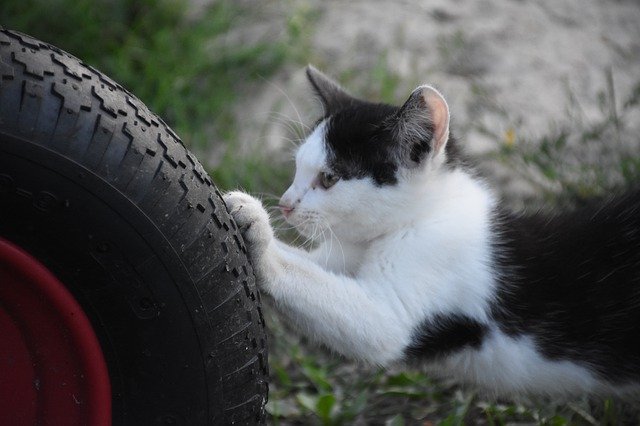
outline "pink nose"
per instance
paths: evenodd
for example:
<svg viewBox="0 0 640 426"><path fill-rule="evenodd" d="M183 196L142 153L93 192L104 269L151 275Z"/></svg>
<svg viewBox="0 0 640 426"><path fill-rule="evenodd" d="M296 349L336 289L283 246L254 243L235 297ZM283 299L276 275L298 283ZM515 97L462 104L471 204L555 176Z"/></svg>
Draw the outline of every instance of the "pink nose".
<svg viewBox="0 0 640 426"><path fill-rule="evenodd" d="M288 218L294 209L294 207L292 207L285 205L280 205L277 207L279 207L282 213L285 218Z"/></svg>

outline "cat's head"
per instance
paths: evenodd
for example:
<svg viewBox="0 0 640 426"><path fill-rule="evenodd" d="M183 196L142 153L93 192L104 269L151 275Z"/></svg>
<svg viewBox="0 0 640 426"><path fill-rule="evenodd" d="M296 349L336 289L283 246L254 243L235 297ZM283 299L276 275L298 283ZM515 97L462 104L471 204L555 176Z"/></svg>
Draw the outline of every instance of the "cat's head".
<svg viewBox="0 0 640 426"><path fill-rule="evenodd" d="M446 173L448 168L449 144L449 108L441 94L433 87L424 85L415 89L401 107L372 103L354 98L333 81L311 66L306 70L309 80L324 107L325 114L297 151L294 181L280 200L280 208L287 221L296 227L303 235L317 237L329 227L339 237L351 240L374 238L410 215L417 198L423 196L426 188L442 173Z"/></svg>

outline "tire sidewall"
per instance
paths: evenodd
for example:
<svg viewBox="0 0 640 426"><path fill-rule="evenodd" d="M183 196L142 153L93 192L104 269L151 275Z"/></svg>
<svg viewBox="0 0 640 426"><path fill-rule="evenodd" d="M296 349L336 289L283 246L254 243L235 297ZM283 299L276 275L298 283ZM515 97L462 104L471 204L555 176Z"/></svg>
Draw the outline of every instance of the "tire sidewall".
<svg viewBox="0 0 640 426"><path fill-rule="evenodd" d="M207 384L221 379L214 363L208 363L202 348L210 347L212 332L197 293L180 258L152 221L123 195L90 171L39 145L0 134L0 234L32 254L58 277L78 300L93 324L107 361L112 384L114 424L203 424L223 418L221 393ZM151 419L148 413L157 413Z"/></svg>

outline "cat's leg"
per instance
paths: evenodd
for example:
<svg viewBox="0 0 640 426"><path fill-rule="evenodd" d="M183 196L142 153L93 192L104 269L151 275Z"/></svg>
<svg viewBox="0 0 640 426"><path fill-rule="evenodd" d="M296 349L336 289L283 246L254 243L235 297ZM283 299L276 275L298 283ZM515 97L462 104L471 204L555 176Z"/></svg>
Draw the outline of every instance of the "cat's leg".
<svg viewBox="0 0 640 426"><path fill-rule="evenodd" d="M276 239L275 234L271 226L253 227L253 222L256 221L269 224L270 220L269 215L263 207L261 202L251 195L241 191L232 191L225 194L223 198L230 212L236 221L246 241L251 241L252 251L261 251L261 248L272 241L283 250L289 251L303 257L308 257L314 260L318 257L313 252L309 252L301 248L294 247Z"/></svg>
<svg viewBox="0 0 640 426"><path fill-rule="evenodd" d="M346 273L350 272L349 268L353 263L348 255L349 251L345 250L342 243L333 235L328 236L326 240L321 242L317 247L312 250L308 251L302 248L294 247L274 237L274 232L270 226L270 231L264 230L265 233L269 234L267 238L273 238L278 246L281 250L290 252L298 256L304 257L316 263L329 270L340 273ZM230 197L234 197L239 199L250 198L258 202L258 200L248 194L238 191L232 191L225 195L225 201ZM262 209L261 215L261 219L269 222L269 217L267 212ZM252 235L259 240L265 236L256 235Z"/></svg>
<svg viewBox="0 0 640 426"><path fill-rule="evenodd" d="M279 309L306 335L347 356L382 365L401 359L410 341L411 325L402 323L403 315L390 307L384 292L372 291L370 285L379 290L381 286L376 283L363 283L347 276L330 272L297 251L285 249L276 240L268 220L268 215L258 200L242 192L233 192L225 195L225 201L244 235L252 262L261 288L273 297Z"/></svg>

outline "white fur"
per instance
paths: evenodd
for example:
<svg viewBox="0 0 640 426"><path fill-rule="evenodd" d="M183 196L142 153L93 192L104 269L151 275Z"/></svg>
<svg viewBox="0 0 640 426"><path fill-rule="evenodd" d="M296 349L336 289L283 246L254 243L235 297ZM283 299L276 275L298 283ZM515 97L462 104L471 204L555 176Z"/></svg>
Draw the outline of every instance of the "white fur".
<svg viewBox="0 0 640 426"><path fill-rule="evenodd" d="M566 360L558 361L547 359L537 351L531 338L526 336L510 337L494 328L480 350L466 350L452 355L438 364L437 368L433 368L433 373L441 376L445 371L460 382L474 384L489 392L504 395L531 393L557 396L562 395L573 395L581 393L594 393L608 390L606 385L600 383L588 369Z"/></svg>
<svg viewBox="0 0 640 426"><path fill-rule="evenodd" d="M267 214L258 200L241 192L227 193L225 200L246 239L259 283L274 299L281 312L306 335L349 357L380 365L401 361L415 329L424 319L436 314L464 314L487 326L490 333L481 348L460 351L433 365L446 375L499 392L525 391L547 393L552 389L569 392L596 389L598 380L586 369L565 361L552 361L539 354L528 337L512 338L505 335L489 322L488 307L495 295L495 283L491 265L491 245L490 214L496 202L494 195L481 181L460 170L452 171L443 166L442 150L422 167L402 172L397 185L379 187L368 178L339 181L327 191L316 185L318 174L326 169L327 157L324 141L326 123L321 123L297 152L295 179L283 197L283 203L295 207L288 220L304 234L319 241L319 247L310 252L291 247L275 239Z"/></svg>

